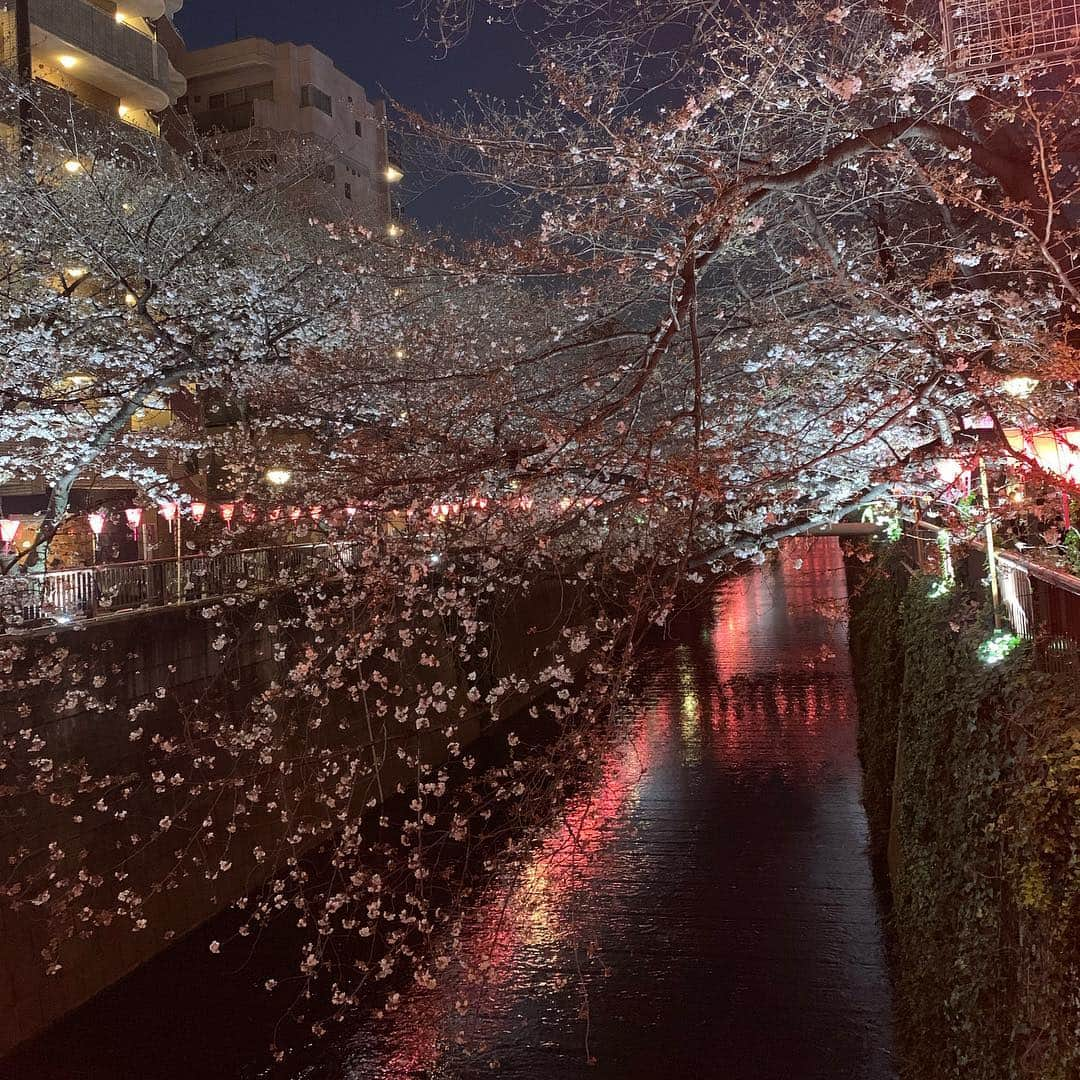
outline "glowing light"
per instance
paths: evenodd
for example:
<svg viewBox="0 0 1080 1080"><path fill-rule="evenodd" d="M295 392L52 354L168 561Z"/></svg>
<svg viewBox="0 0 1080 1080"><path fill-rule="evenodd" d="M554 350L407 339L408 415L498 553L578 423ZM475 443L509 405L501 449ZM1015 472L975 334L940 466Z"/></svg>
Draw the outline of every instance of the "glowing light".
<svg viewBox="0 0 1080 1080"><path fill-rule="evenodd" d="M314 506L309 509L309 514L313 521L318 521L322 515L322 506Z"/></svg>
<svg viewBox="0 0 1080 1080"><path fill-rule="evenodd" d="M272 468L266 471L265 477L266 481L275 486L282 486L288 483L293 476L289 470L282 468Z"/></svg>
<svg viewBox="0 0 1080 1080"><path fill-rule="evenodd" d="M78 58L69 54L60 54L57 58L60 65L66 70L72 70L79 62Z"/></svg>
<svg viewBox="0 0 1080 1080"><path fill-rule="evenodd" d="M289 519L295 522L299 520L302 515L302 510L298 507L292 507L289 512Z"/></svg>
<svg viewBox="0 0 1080 1080"><path fill-rule="evenodd" d="M160 515L166 519L171 524L176 517L179 508L177 502L165 502L160 504L159 509Z"/></svg>
<svg viewBox="0 0 1080 1080"><path fill-rule="evenodd" d="M1003 629L997 629L987 640L980 644L977 650L978 657L984 664L991 665L998 663L1006 656L1019 644L1021 639L1010 631Z"/></svg>
<svg viewBox="0 0 1080 1080"><path fill-rule="evenodd" d="M129 526L132 530L134 539L138 542L139 534L139 530L143 514L143 510L137 507L125 509L125 516Z"/></svg>
<svg viewBox="0 0 1080 1080"><path fill-rule="evenodd" d="M387 235L392 238L398 238L402 233L402 227L395 222L391 222L387 228Z"/></svg>
<svg viewBox="0 0 1080 1080"><path fill-rule="evenodd" d="M354 517L357 512L357 508L352 506L345 507L345 512L350 519Z"/></svg>
<svg viewBox="0 0 1080 1080"><path fill-rule="evenodd" d="M196 524L201 522L205 514L207 507L207 503L200 501L196 501L191 504L190 510L191 515Z"/></svg>
<svg viewBox="0 0 1080 1080"><path fill-rule="evenodd" d="M65 161L63 167L69 174L76 174L82 171L83 167L81 162L74 158L72 158Z"/></svg>
<svg viewBox="0 0 1080 1080"><path fill-rule="evenodd" d="M965 471L963 463L955 459L939 459L935 461L935 467L943 483L951 486Z"/></svg>
<svg viewBox="0 0 1080 1080"><path fill-rule="evenodd" d="M398 360L403 360L406 356L405 350L401 348L396 348L393 353L394 358Z"/></svg>
<svg viewBox="0 0 1080 1080"><path fill-rule="evenodd" d="M10 553L11 545L18 531L20 523L17 519L6 519L0 519L0 538L3 541L5 554Z"/></svg>
<svg viewBox="0 0 1080 1080"><path fill-rule="evenodd" d="M101 513L91 513L87 515L90 529L95 537L100 536L103 530L105 522L105 515Z"/></svg>
<svg viewBox="0 0 1080 1080"><path fill-rule="evenodd" d="M388 164L384 174L385 180L389 183L396 183L403 179L404 174L402 170L392 164Z"/></svg>
<svg viewBox="0 0 1080 1080"><path fill-rule="evenodd" d="M130 110L128 106L124 104L120 104L117 109L118 115L122 118L128 114Z"/></svg>
<svg viewBox="0 0 1080 1080"><path fill-rule="evenodd" d="M78 266L64 268L66 276L75 280L78 280L86 276L87 272L88 272L86 267Z"/></svg>
<svg viewBox="0 0 1080 1080"><path fill-rule="evenodd" d="M138 303L136 295L131 292L126 292L124 298L124 302L127 306L132 307Z"/></svg>
<svg viewBox="0 0 1080 1080"><path fill-rule="evenodd" d="M1001 385L1001 391L1020 399L1027 399L1039 384L1039 380L1026 376L1019 376L1005 380Z"/></svg>
<svg viewBox="0 0 1080 1080"><path fill-rule="evenodd" d="M235 503L220 503L218 507L218 512L225 524L227 529L231 529L231 522L235 514Z"/></svg>

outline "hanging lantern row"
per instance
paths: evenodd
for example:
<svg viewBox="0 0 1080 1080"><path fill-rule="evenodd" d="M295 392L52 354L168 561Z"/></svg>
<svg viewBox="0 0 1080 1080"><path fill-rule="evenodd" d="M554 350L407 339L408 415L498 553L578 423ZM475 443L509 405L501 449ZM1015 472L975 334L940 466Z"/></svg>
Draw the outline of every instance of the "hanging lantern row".
<svg viewBox="0 0 1080 1080"><path fill-rule="evenodd" d="M1080 429L1060 429L1049 431L1027 431L1016 428L1005 428L1004 432L1010 448L1037 462L1042 469L1071 483L1080 483Z"/></svg>
<svg viewBox="0 0 1080 1080"><path fill-rule="evenodd" d="M1080 429L1060 429L1048 431L1033 431L1016 428L1004 428L1004 434L1011 449L1038 464L1041 469L1071 483L1080 484ZM970 471L970 467L962 461L952 458L945 458L934 461L935 468L942 482L949 488Z"/></svg>
<svg viewBox="0 0 1080 1080"><path fill-rule="evenodd" d="M437 521L444 521L470 510L485 511L490 505L490 500L482 496L474 496L464 502L438 501L431 504L429 511L430 517ZM605 505L605 501L600 495L577 496L579 497L561 496L557 502L558 509L566 512L572 508L586 509L599 508ZM529 494L519 494L510 497L507 502L508 507L529 513L535 506L535 498ZM641 496L637 501L644 505L652 501L646 496Z"/></svg>

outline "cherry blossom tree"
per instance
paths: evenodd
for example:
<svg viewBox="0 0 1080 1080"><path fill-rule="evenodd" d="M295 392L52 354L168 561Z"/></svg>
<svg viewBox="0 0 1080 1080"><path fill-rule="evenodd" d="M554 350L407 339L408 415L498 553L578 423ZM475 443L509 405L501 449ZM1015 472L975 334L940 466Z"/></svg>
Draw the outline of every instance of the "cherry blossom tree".
<svg viewBox="0 0 1080 1080"><path fill-rule="evenodd" d="M36 685L43 700L5 734L2 794L20 836L9 848L5 901L47 920L46 964L63 979L65 952L82 935L118 926L169 937L160 897L193 881L221 891L243 877L235 937L254 939L271 919L290 919L301 936L296 964L269 986L318 1033L365 1000L393 1008L400 975L420 985L478 973L455 947L464 899L516 854L606 743L638 640L675 610L687 587L875 500L935 492L933 459L964 436L966 416L1045 427L1075 415L1075 86L1071 74L999 73L961 82L946 80L932 24L917 10L874 5L729 8L704 0L651 0L637 5L549 1L537 35L536 98L513 107L477 100L452 121L404 112L424 179L452 168L515 209L512 227L494 241L455 245L410 229L397 238L295 212L289 195L310 171L303 159L238 166L205 148L179 160L135 142L111 156L69 141L31 164L5 158L0 187L9 306L1 419L7 471L41 469L53 492L40 543L56 528L74 480L91 467L121 470L153 494L169 480L147 457L209 446L229 465L235 489L254 513L220 542L236 548L281 542L294 531L278 502L305 509L305 529L341 543L335 565L283 571L275 590L218 598L202 608L225 672L248 634L264 635L270 678L255 690L225 676L191 701L164 685L124 707L128 770L68 759L43 710L115 711L122 673L61 642L7 644L0 702ZM244 422L214 435L182 427L136 438L128 421L148 400L185 383L219 388L244 403ZM419 13L452 46L482 7L434 0ZM500 655L495 641L515 602L540 612L520 654ZM87 867L78 836L87 823L110 831L111 859ZM285 495L268 493L261 474L272 460L287 461L293 478ZM1005 389L1016 375L1040 382L1024 401ZM510 0L487 11L514 18Z"/></svg>

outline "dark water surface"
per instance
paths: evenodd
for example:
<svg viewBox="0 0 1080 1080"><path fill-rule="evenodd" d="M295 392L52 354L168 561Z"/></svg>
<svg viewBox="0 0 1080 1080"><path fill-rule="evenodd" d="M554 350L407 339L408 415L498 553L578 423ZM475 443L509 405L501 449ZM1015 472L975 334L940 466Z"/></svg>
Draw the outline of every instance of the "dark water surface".
<svg viewBox="0 0 1080 1080"><path fill-rule="evenodd" d="M507 1076L540 1080L721 1077L733 1080L885 1080L892 1077L888 984L855 755L855 716L844 617L845 587L839 548L823 540L788 550L778 563L729 582L717 592L711 612L679 621L670 639L651 648L627 739L604 760L600 783L572 800L513 886L476 907L465 934L465 947L489 960L483 988L403 992L399 1009L382 1022L334 1032L319 1058L289 1069L295 1080L402 1080ZM73 1018L21 1060L22 1076L92 1079L255 1076L256 1047L244 1045L245 1018L267 1008L259 996L207 990L205 1024L187 989L171 1005L167 987L184 954L174 951ZM468 993L468 1055L447 1037L462 1024L455 1005Z"/></svg>

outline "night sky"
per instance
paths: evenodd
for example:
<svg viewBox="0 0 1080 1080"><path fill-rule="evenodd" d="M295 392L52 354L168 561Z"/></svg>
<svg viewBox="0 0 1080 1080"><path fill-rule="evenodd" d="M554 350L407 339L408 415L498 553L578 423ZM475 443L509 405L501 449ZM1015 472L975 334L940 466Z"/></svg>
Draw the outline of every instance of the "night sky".
<svg viewBox="0 0 1080 1080"><path fill-rule="evenodd" d="M472 89L510 101L529 89L529 77L522 68L531 54L523 34L511 27L490 24L480 16L468 39L444 58L422 35L407 0L187 0L175 20L190 50L248 35L315 46L364 87L371 97L393 96L404 103L430 111L448 111ZM487 233L498 223L498 209L477 200L464 183L446 179L429 191L402 190L406 214L426 227L444 227L461 234Z"/></svg>

